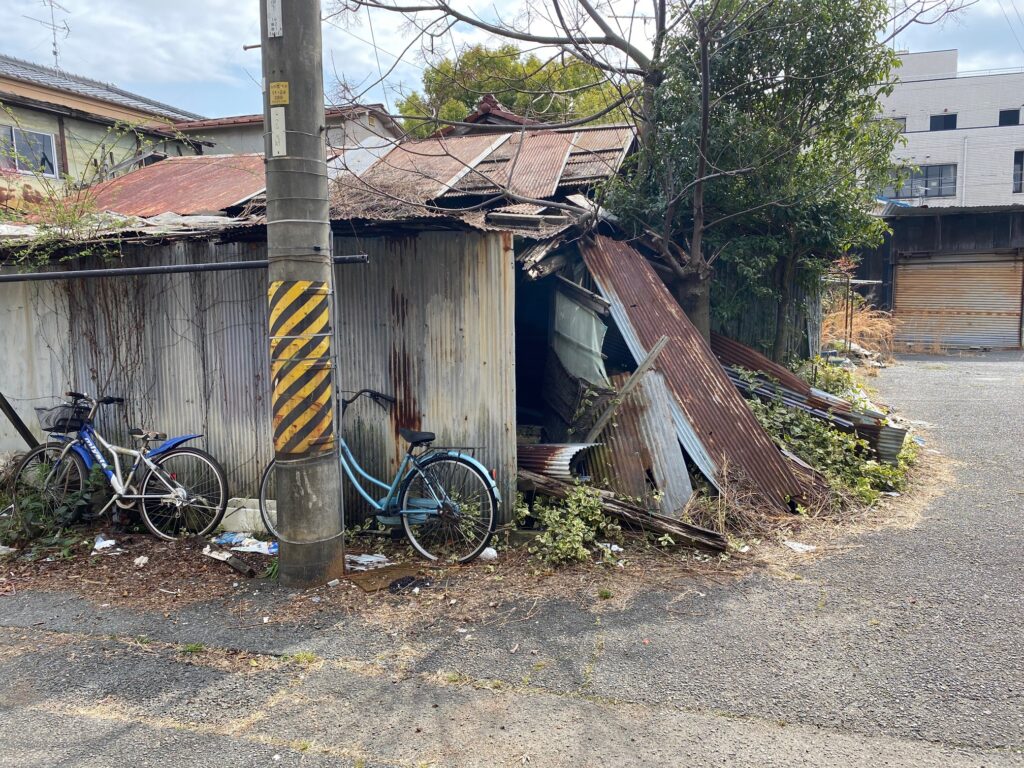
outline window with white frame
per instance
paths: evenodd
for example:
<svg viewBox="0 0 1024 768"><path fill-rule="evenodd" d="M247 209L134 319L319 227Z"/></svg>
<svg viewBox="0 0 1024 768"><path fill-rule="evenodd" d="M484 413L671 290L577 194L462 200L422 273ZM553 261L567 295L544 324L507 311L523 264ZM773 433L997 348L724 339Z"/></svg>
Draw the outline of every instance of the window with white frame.
<svg viewBox="0 0 1024 768"><path fill-rule="evenodd" d="M37 174L48 177L56 177L58 173L54 136L50 134L22 129L16 127L0 125L0 170Z"/></svg>

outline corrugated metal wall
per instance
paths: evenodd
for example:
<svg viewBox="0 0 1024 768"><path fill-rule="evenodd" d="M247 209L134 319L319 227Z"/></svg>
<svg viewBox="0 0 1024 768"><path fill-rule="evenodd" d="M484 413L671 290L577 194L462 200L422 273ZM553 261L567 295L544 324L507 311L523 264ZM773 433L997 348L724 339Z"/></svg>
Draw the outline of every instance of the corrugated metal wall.
<svg viewBox="0 0 1024 768"><path fill-rule="evenodd" d="M226 465L232 495L255 495L260 473L272 456L267 348L266 272L255 270L0 286L4 324L0 336L0 391L25 399L55 395L72 388L127 397L125 408L108 407L100 420L101 432L125 441L128 426L142 426L171 433L204 432L204 445ZM339 378L344 389L370 387L394 394L400 400L393 419L365 400L352 409L344 427L347 439L368 470L380 475L396 469L398 425L436 430L440 443L479 446L478 456L497 471L504 500L514 500L515 466L514 286L511 241L501 234L435 232L406 237L336 240L335 253L368 252L370 264L337 267ZM266 258L264 243L183 242L149 247L126 245L122 266L171 263L203 263ZM15 432L0 424L2 447L19 447ZM353 498L348 510L352 520L365 511ZM24 402L18 408L30 417L32 403ZM68 268L96 265L71 262Z"/></svg>
<svg viewBox="0 0 1024 768"><path fill-rule="evenodd" d="M894 297L894 316L897 321L896 342L911 347L968 347L1017 348L1021 346L1022 290L1024 282L1024 261L1017 257L992 254L977 254L969 256L949 256L896 263Z"/></svg>
<svg viewBox="0 0 1024 768"><path fill-rule="evenodd" d="M415 236L372 239L340 238L335 241L336 253L369 253L369 265L338 268L336 326L342 361L338 375L344 389L372 388L396 396L399 402L391 414L363 399L346 414L345 434L357 456L366 456L368 469L394 472L405 447L396 432L399 427L435 431L439 445L478 446L477 456L487 467L496 469L505 510L511 510L515 492L515 384L514 265L510 238L503 235L435 232ZM365 510L366 505L347 492L347 511Z"/></svg>

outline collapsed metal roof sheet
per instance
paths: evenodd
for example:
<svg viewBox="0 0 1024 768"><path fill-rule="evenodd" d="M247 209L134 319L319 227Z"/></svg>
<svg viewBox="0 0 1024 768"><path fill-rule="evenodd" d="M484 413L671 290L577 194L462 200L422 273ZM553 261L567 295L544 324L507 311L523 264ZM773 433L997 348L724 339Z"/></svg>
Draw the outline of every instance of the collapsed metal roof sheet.
<svg viewBox="0 0 1024 768"><path fill-rule="evenodd" d="M674 398L673 417L681 444L700 470L719 488L726 475L743 474L771 505L785 509L790 499L804 499L804 489L730 381L717 359L644 257L627 244L599 236L580 245L584 260L602 295L611 303L611 314L635 359L639 362L663 334L670 338L655 365L664 375Z"/></svg>
<svg viewBox="0 0 1024 768"><path fill-rule="evenodd" d="M258 154L235 155L187 156L170 158L145 166L127 174L91 187L89 193L97 210L115 212L131 216L150 217L166 212L187 215L215 213L243 204L264 190L266 185L263 156Z"/></svg>
<svg viewBox="0 0 1024 768"><path fill-rule="evenodd" d="M477 134L408 141L396 145L368 168L357 174L338 173L333 181L332 212L335 218L361 218L368 212L375 218L401 218L412 207L430 204L440 207L450 207L467 197L500 196L507 190L515 197L542 199L553 197L560 188L581 186L607 178L616 173L633 143L634 131L630 126L597 126L592 128L522 131L510 134Z"/></svg>
<svg viewBox="0 0 1024 768"><path fill-rule="evenodd" d="M576 444L521 444L517 446L517 463L519 468L528 470L559 479L570 482L577 476L574 471L580 453L599 444L595 443L578 443Z"/></svg>
<svg viewBox="0 0 1024 768"><path fill-rule="evenodd" d="M724 366L739 367L752 371L761 371L789 389L809 397L811 393L811 386L790 370L751 348L720 334L711 332L711 349Z"/></svg>

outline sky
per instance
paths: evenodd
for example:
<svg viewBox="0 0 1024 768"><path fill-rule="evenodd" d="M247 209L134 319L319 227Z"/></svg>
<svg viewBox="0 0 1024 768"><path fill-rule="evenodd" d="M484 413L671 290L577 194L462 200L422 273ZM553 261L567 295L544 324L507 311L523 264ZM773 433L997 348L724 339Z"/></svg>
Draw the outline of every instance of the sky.
<svg viewBox="0 0 1024 768"><path fill-rule="evenodd" d="M56 23L66 23L69 33L57 35L61 68L69 72L115 84L122 88L207 117L262 112L259 49L244 51L242 45L259 43L259 0L61 0ZM345 79L365 101L384 102L390 109L401 94L417 89L424 68L418 47L401 56L410 39L402 20L389 13L377 13L324 23L324 64L327 92L335 91L338 79ZM1024 66L1024 0L980 0L957 17L938 25L911 28L897 40L898 47L916 51L959 48L961 71ZM52 32L39 21L50 23L49 5L41 0L4 0L0 33L0 53L52 67ZM460 8L474 8L481 16L513 18L524 0L457 0ZM485 33L470 28L453 30L445 44L457 46L475 42L492 42ZM387 73L388 87L375 86L363 94L362 89L377 83L381 72Z"/></svg>

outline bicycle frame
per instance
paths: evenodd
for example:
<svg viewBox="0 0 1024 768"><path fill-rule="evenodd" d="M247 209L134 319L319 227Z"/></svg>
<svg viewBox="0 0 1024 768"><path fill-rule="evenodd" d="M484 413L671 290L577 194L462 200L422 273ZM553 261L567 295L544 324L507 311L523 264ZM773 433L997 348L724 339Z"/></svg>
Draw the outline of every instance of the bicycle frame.
<svg viewBox="0 0 1024 768"><path fill-rule="evenodd" d="M153 499L180 502L188 501L184 488L161 470L151 458L200 435L183 435L169 439L153 450L138 450L115 445L104 438L92 424L97 406L94 405L82 427L74 438L61 434L50 434L54 438L66 442L58 461L50 472L51 475L71 450L77 453L83 460L88 471L97 465L101 468L114 492L113 496L101 511L101 515L119 499L137 500L142 499ZM131 493L131 484L142 466L166 488L167 493L157 494L145 494ZM122 469L120 456L132 457L132 465L126 476ZM113 460L113 465L108 460L104 449Z"/></svg>
<svg viewBox="0 0 1024 768"><path fill-rule="evenodd" d="M361 496L378 512L384 512L388 510L396 496L401 482L405 475L411 463L415 465L415 458L407 451L391 483L387 484L370 474L360 465L343 438L338 441L339 445L339 460L346 475ZM381 502L373 498L366 490L358 478L361 477L388 492Z"/></svg>

